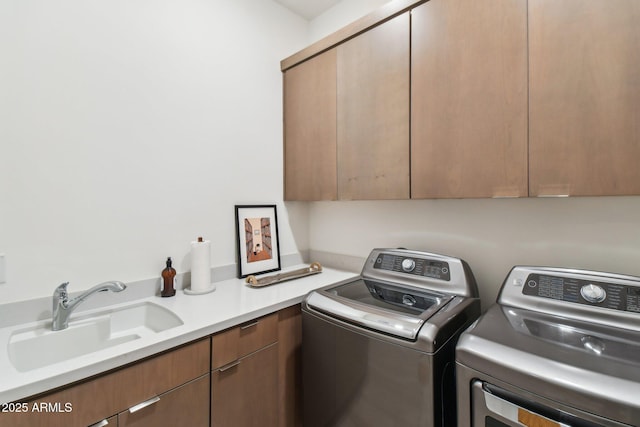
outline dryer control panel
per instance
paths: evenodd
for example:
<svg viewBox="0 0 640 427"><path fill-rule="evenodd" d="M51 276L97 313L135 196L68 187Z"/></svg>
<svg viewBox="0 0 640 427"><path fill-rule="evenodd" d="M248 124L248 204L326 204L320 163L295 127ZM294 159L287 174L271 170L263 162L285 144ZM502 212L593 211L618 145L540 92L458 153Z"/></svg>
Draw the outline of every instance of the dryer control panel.
<svg viewBox="0 0 640 427"><path fill-rule="evenodd" d="M575 277L570 277L541 274L529 274L522 286L522 293L526 295L554 299L574 303L601 307L616 310L640 313L640 287L594 280L587 280Z"/></svg>

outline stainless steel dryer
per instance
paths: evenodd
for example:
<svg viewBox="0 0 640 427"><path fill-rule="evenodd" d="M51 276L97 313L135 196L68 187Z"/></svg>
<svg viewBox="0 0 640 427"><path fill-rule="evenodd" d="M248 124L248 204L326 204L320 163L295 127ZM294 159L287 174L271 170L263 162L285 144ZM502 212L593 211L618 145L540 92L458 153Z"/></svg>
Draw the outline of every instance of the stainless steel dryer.
<svg viewBox="0 0 640 427"><path fill-rule="evenodd" d="M640 426L640 278L592 271L518 266L513 268L503 285L497 303L460 337L456 353L458 401L459 427L496 427L527 426L555 427Z"/></svg>
<svg viewBox="0 0 640 427"><path fill-rule="evenodd" d="M475 280L467 264L460 259L428 253L395 249L374 249L369 256L358 280L310 293L303 303L303 410L305 427L324 426L393 426L450 427L455 425L454 349L458 335L480 315L480 304Z"/></svg>

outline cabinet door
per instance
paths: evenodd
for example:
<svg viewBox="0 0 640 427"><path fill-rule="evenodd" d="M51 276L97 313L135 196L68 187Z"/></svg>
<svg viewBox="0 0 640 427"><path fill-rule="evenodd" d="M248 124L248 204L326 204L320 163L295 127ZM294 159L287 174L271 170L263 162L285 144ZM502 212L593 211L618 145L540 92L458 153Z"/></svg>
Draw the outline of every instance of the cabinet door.
<svg viewBox="0 0 640 427"><path fill-rule="evenodd" d="M161 395L156 399L143 403L139 409L134 407L128 411L122 412L118 417L118 427L127 427L176 426L205 427L209 426L209 386L210 376L208 374L200 378Z"/></svg>
<svg viewBox="0 0 640 427"><path fill-rule="evenodd" d="M285 171L284 184L285 200L335 200L337 196L336 143L336 50L330 50L286 71L283 76L284 94L284 163Z"/></svg>
<svg viewBox="0 0 640 427"><path fill-rule="evenodd" d="M28 408L33 408L25 413L0 413L0 427L59 427L91 425L152 397L157 396L178 386L208 373L210 369L210 338L205 338L151 358L37 398L27 402ZM43 413L32 409L44 405Z"/></svg>
<svg viewBox="0 0 640 427"><path fill-rule="evenodd" d="M409 13L404 13L338 46L337 73L337 106L338 199L409 199L409 28Z"/></svg>
<svg viewBox="0 0 640 427"><path fill-rule="evenodd" d="M640 2L636 0L529 0L530 87L530 195L621 195L640 194L640 114Z"/></svg>
<svg viewBox="0 0 640 427"><path fill-rule="evenodd" d="M527 197L527 191L527 0L432 0L412 9L411 184L411 198Z"/></svg>
<svg viewBox="0 0 640 427"><path fill-rule="evenodd" d="M211 426L216 427L276 427L278 423L278 343L271 345L212 372L211 383Z"/></svg>

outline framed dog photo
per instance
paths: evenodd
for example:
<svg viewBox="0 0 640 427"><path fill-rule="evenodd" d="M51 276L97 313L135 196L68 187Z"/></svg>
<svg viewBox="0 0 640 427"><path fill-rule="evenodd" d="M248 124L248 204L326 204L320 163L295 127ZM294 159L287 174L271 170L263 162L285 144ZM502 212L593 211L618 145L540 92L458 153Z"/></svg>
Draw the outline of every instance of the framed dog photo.
<svg viewBox="0 0 640 427"><path fill-rule="evenodd" d="M238 270L238 278L243 278L249 275L255 275L268 272L277 271L281 269L279 249L279 243L277 223L276 205L235 205Z"/></svg>

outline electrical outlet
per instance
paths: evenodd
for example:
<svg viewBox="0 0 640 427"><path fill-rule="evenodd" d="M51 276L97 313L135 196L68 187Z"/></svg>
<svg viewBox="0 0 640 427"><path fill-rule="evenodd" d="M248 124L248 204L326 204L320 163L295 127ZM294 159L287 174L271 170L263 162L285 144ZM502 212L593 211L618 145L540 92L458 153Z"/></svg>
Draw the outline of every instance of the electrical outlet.
<svg viewBox="0 0 640 427"><path fill-rule="evenodd" d="M4 253L0 253L0 284L6 283L6 262L5 255Z"/></svg>

